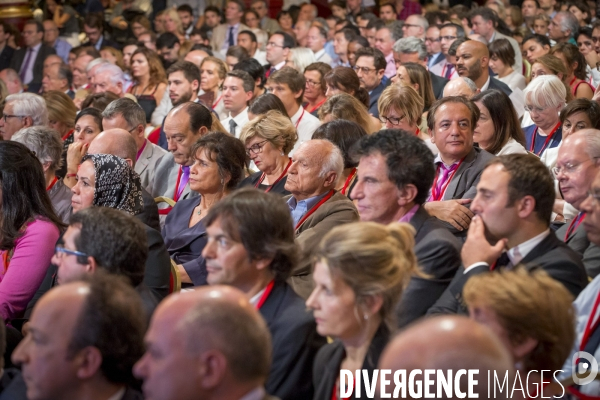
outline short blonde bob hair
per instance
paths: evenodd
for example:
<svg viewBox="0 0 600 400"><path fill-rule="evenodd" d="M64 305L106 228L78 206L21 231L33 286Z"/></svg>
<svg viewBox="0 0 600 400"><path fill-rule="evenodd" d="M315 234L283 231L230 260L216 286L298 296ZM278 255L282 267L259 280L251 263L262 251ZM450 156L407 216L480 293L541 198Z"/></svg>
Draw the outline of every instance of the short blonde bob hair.
<svg viewBox="0 0 600 400"><path fill-rule="evenodd" d="M404 114L407 121L410 125L418 125L421 120L423 112L424 102L415 89L408 85L404 84L395 84L387 87L380 96L378 103L378 108L379 114L384 116L393 109Z"/></svg>
<svg viewBox="0 0 600 400"><path fill-rule="evenodd" d="M252 120L245 124L240 135L241 142L245 144L251 139L256 136L269 141L275 148L280 149L286 156L292 150L298 138L296 130L290 119L286 116L282 115L279 111L271 110L266 113L257 116Z"/></svg>
<svg viewBox="0 0 600 400"><path fill-rule="evenodd" d="M51 90L43 94L43 97L46 102L46 106L48 111L48 119L50 120L64 123L67 127L72 128L75 126L75 119L78 111L72 99L66 94L60 91Z"/></svg>

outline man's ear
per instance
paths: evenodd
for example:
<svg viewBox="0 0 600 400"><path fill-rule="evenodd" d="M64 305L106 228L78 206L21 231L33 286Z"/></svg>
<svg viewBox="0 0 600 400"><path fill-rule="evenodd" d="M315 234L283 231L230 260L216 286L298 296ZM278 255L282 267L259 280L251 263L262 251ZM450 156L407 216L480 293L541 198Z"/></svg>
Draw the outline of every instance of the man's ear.
<svg viewBox="0 0 600 400"><path fill-rule="evenodd" d="M97 269L98 268L98 264L94 258L90 256L88 256L87 261L86 272L90 273L94 273Z"/></svg>
<svg viewBox="0 0 600 400"><path fill-rule="evenodd" d="M103 359L102 355L99 349L93 346L88 346L81 350L77 353L73 360L76 364L77 367L76 372L77 377L81 380L87 380L91 378L100 371Z"/></svg>
<svg viewBox="0 0 600 400"><path fill-rule="evenodd" d="M329 187L335 187L335 185L338 179L338 176L336 172L332 171L331 171L327 173L326 178L325 176L324 186Z"/></svg>

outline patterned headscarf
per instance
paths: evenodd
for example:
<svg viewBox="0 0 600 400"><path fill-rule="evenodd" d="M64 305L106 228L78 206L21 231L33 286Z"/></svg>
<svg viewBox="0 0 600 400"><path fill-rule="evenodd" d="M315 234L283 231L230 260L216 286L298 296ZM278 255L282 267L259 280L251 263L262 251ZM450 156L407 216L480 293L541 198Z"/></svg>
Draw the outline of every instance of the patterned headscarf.
<svg viewBox="0 0 600 400"><path fill-rule="evenodd" d="M82 162L91 159L93 163L95 171L95 190L94 194L93 205L112 208L124 211L132 215L140 214L144 208L143 203L141 182L138 174L129 166L125 160L110 154L88 154L83 157Z"/></svg>

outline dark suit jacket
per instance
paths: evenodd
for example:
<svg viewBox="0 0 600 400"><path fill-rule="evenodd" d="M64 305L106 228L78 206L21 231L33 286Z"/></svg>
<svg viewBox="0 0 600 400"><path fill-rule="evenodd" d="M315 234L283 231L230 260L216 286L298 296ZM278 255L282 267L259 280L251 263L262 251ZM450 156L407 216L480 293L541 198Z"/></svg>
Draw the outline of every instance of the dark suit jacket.
<svg viewBox="0 0 600 400"><path fill-rule="evenodd" d="M72 99L74 99L75 96L75 92L73 90L69 89L66 94Z"/></svg>
<svg viewBox="0 0 600 400"><path fill-rule="evenodd" d="M493 77L490 77L490 82L487 90L491 90L494 89L499 90L503 92L508 96L512 95L512 90L503 82Z"/></svg>
<svg viewBox="0 0 600 400"><path fill-rule="evenodd" d="M301 297L307 299L313 289L312 272L312 259L314 251L325 234L335 227L345 223L356 222L359 218L358 213L352 201L346 196L337 191L329 200L324 203L295 230L296 237L296 241L300 248L300 261L292 272L292 276L287 281ZM284 200L287 201L291 196L285 196Z"/></svg>
<svg viewBox="0 0 600 400"><path fill-rule="evenodd" d="M15 50L15 49L7 45L6 44L3 50L0 54L0 71L10 67L11 60L14 54ZM18 70L17 73L19 72Z"/></svg>
<svg viewBox="0 0 600 400"><path fill-rule="evenodd" d="M572 249L582 256L584 266L588 275L592 278L596 277L600 272L600 247L597 246L589 241L583 224L580 224L575 231L569 237L565 239L569 224L565 224L556 231L556 235L558 239L564 242Z"/></svg>
<svg viewBox="0 0 600 400"><path fill-rule="evenodd" d="M316 358L313 370L313 379L315 390L314 400L331 400L335 384L339 378L341 362L346 356L345 349L341 341L337 340L321 348ZM376 369L381 355L390 338L389 330L383 325L381 325L372 340L366 355L361 369L369 371L369 377L372 377L373 370ZM361 379L361 399L367 398L363 379ZM352 399L355 399L353 391Z"/></svg>
<svg viewBox="0 0 600 400"><path fill-rule="evenodd" d="M369 113L373 115L375 118L379 118L378 105L377 107L378 100L383 91L391 84L391 80L387 79L384 83L383 79L378 86L371 91L370 96Z"/></svg>
<svg viewBox="0 0 600 400"><path fill-rule="evenodd" d="M161 231L159 217L158 212L158 208L151 194L142 188L142 195L144 208L142 212L134 216L145 224L159 232Z"/></svg>
<svg viewBox="0 0 600 400"><path fill-rule="evenodd" d="M43 76L43 62L48 55L57 54L53 48L42 43L42 44L37 54L33 67L33 79L28 85L27 92L38 93L41 87ZM27 47L24 47L15 51L11 60L10 67L19 73L27 52Z"/></svg>
<svg viewBox="0 0 600 400"><path fill-rule="evenodd" d="M259 180L262 175L262 171L259 171L250 175L244 179L239 183L238 188L247 187L255 187ZM287 175L280 180L280 181L275 184L269 192L283 196L289 195L291 193L285 189L285 185L287 181ZM261 185L257 188L264 191L271 186Z"/></svg>
<svg viewBox="0 0 600 400"><path fill-rule="evenodd" d="M452 280L461 264L460 252L461 243L444 225L441 221L427 213L421 206L410 221L416 232L415 237L415 251L420 269L429 277L412 277L397 308L398 327L403 327L426 314L428 309L438 300Z"/></svg>
<svg viewBox="0 0 600 400"><path fill-rule="evenodd" d="M437 99L439 99L443 97L443 91L446 85L449 81L449 80L443 77L437 75L429 71L429 74L431 79L434 95Z"/></svg>
<svg viewBox="0 0 600 400"><path fill-rule="evenodd" d="M488 162L495 157L495 156L477 147L473 147L470 153L466 156L464 160L457 170L448 186L444 195L443 200L460 199L474 199L476 192L476 187L483 171Z"/></svg>
<svg viewBox="0 0 600 400"><path fill-rule="evenodd" d="M101 45L101 47L112 47L120 51L122 46L118 43L109 39L107 39L105 35L103 35L103 39ZM90 47L95 47L89 40L81 45L83 47L92 46Z"/></svg>
<svg viewBox="0 0 600 400"><path fill-rule="evenodd" d="M521 262L529 270L540 268L544 270L553 278L561 283L576 297L584 288L587 284L588 280L580 255L575 252L551 233L533 249L527 255ZM462 293L464 286L470 277L490 271L488 266L482 265L472 269L465 275L463 266L461 266L451 284L437 302L429 309L428 314L449 314L454 313L467 314L467 310L463 302ZM504 266L497 266L498 269Z"/></svg>
<svg viewBox="0 0 600 400"><path fill-rule="evenodd" d="M311 399L313 395L312 370L314 360L319 349L326 343L326 339L318 335L316 331L316 324L311 312L307 311L304 300L297 295L291 287L284 282L276 282L269 296L259 310L266 322L272 337L272 344L273 352L271 369L265 387L269 394L278 397L282 400L304 400Z"/></svg>
<svg viewBox="0 0 600 400"><path fill-rule="evenodd" d="M201 196L179 200L167 216L162 233L163 238L170 256L177 264L181 264L191 279L193 284L196 286L206 285L207 273L205 260L201 254L207 242L207 237L206 228L202 220L192 227L189 227L189 221L195 207L200 204Z"/></svg>

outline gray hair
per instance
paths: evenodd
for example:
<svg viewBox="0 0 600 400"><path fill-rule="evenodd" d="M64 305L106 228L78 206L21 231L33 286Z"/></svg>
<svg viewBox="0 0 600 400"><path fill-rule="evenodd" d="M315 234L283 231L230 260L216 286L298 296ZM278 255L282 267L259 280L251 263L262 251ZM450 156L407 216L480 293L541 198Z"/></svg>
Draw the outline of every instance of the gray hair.
<svg viewBox="0 0 600 400"><path fill-rule="evenodd" d="M124 74L122 70L116 65L110 63L106 64L102 63L95 71L95 75L102 73L108 73L110 78L110 82L114 85L120 83L124 84Z"/></svg>
<svg viewBox="0 0 600 400"><path fill-rule="evenodd" d="M14 94L7 96L5 104L11 103L13 107L13 111L15 115L31 117L33 121L33 125L41 125L45 126L48 125L48 112L45 101L41 96L31 93L21 93L17 94Z"/></svg>
<svg viewBox="0 0 600 400"><path fill-rule="evenodd" d="M311 64L317 62L313 52L309 49L304 47L296 47L291 49L292 59L296 70L303 74L306 67Z"/></svg>
<svg viewBox="0 0 600 400"><path fill-rule="evenodd" d="M419 60L424 61L427 57L427 52L425 44L421 39L413 37L407 37L397 40L393 47L393 51L398 53L407 54L418 53Z"/></svg>
<svg viewBox="0 0 600 400"><path fill-rule="evenodd" d="M421 15L417 14L414 14L409 16L417 19L417 25L420 25L424 30L425 32L429 27L429 23L427 19Z"/></svg>
<svg viewBox="0 0 600 400"><path fill-rule="evenodd" d="M594 129L585 129L580 132L576 132L576 134L580 134L584 137L586 145L585 150L589 157L593 159L600 158L600 130Z"/></svg>
<svg viewBox="0 0 600 400"><path fill-rule="evenodd" d="M23 144L30 150L34 152L40 163L50 162L49 170L54 171L58 170L61 166L62 162L62 158L63 146L60 134L55 130L45 126L34 126L20 129L10 140Z"/></svg>
<svg viewBox="0 0 600 400"><path fill-rule="evenodd" d="M562 11L557 13L555 17L562 16L560 27L562 32L570 30L571 34L571 37L576 37L579 27L579 23L575 16L571 12Z"/></svg>
<svg viewBox="0 0 600 400"><path fill-rule="evenodd" d="M318 177L324 177L327 173L331 172L335 172L338 178L341 177L343 171L344 163L342 151L335 145L331 142L327 140L321 139L312 139L311 142L317 142L326 145L329 149L329 154L324 160Z"/></svg>
<svg viewBox="0 0 600 400"><path fill-rule="evenodd" d="M102 113L102 117L109 120L121 114L131 129L132 129L140 125L146 126L146 116L144 111L140 105L131 99L124 97L111 102Z"/></svg>
<svg viewBox="0 0 600 400"><path fill-rule="evenodd" d="M100 58L95 58L97 59L93 59L86 67L86 73L90 72L90 70L97 66L104 64L110 64L110 62L108 60Z"/></svg>
<svg viewBox="0 0 600 400"><path fill-rule="evenodd" d="M525 100L525 102L539 108L557 107L566 103L567 91L565 84L555 75L541 75L532 80L523 92Z"/></svg>

